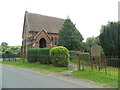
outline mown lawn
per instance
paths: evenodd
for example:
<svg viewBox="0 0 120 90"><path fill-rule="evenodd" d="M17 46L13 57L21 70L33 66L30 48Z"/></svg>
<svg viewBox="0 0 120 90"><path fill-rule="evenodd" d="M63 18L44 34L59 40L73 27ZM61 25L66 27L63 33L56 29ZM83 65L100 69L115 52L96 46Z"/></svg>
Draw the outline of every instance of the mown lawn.
<svg viewBox="0 0 120 90"><path fill-rule="evenodd" d="M20 59L15 61L14 60L8 61L4 61L0 62L0 63L8 65L11 65L16 67L29 68L34 68L43 69L55 72L61 72L73 69L71 68L61 67L57 67L50 65L41 64L37 62L35 63L28 63L26 58L24 63L23 64L23 59Z"/></svg>
<svg viewBox="0 0 120 90"><path fill-rule="evenodd" d="M101 83L103 85L113 87L118 88L118 77L116 76L106 74L101 72L97 72L89 70L85 70L83 71L75 71L71 73L74 75L80 76L78 77L81 78L90 80Z"/></svg>
<svg viewBox="0 0 120 90"><path fill-rule="evenodd" d="M106 71L104 67L99 69L101 70L99 71L97 67L97 70L95 66L93 66L93 69L96 73L97 71L101 72L106 73L110 75L118 76L118 67L107 66L106 69ZM83 66L85 70L91 70L91 66L86 64L82 65L82 68ZM70 64L78 65L78 62L74 62L76 61L72 62L74 61L70 62Z"/></svg>

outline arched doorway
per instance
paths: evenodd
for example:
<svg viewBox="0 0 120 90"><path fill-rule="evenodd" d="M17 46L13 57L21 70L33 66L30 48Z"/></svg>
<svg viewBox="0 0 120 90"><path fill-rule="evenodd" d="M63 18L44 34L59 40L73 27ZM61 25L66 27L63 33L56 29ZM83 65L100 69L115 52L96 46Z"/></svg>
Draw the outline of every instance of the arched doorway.
<svg viewBox="0 0 120 90"><path fill-rule="evenodd" d="M39 48L45 48L46 46L46 40L43 38L41 38L39 42Z"/></svg>

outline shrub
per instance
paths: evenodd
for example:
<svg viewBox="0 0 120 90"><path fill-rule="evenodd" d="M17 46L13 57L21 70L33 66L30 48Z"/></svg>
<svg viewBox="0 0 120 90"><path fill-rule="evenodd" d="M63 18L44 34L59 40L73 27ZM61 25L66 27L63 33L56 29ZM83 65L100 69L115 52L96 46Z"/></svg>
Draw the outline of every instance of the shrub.
<svg viewBox="0 0 120 90"><path fill-rule="evenodd" d="M50 64L51 63L50 59L49 52L51 48L35 48L33 49L29 49L28 52L28 56L27 57L29 62L40 62L42 64Z"/></svg>
<svg viewBox="0 0 120 90"><path fill-rule="evenodd" d="M50 51L51 61L54 66L65 67L69 66L68 65L69 55L70 57L69 52L70 51L66 50L68 49L62 46L57 46L59 47L53 47Z"/></svg>
<svg viewBox="0 0 120 90"><path fill-rule="evenodd" d="M90 53L86 52L82 52L84 53L80 53L80 58L82 58L84 60L89 60Z"/></svg>
<svg viewBox="0 0 120 90"><path fill-rule="evenodd" d="M80 55L90 55L90 53L88 52L84 52L80 53Z"/></svg>

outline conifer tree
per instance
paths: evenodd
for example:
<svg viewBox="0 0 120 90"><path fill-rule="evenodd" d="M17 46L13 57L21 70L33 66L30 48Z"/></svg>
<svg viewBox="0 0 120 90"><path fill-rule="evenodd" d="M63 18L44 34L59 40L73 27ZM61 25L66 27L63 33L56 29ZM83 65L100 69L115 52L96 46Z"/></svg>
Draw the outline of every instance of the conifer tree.
<svg viewBox="0 0 120 90"><path fill-rule="evenodd" d="M78 50L82 47L82 43L81 45L83 38L81 34L77 29L73 23L69 18L67 18L64 23L62 29L61 27L61 31L60 29L58 35L59 36L58 41L58 45L63 46L69 49L70 50Z"/></svg>
<svg viewBox="0 0 120 90"><path fill-rule="evenodd" d="M116 56L120 55L120 49L119 51L120 47L120 43L119 45L120 41L120 36L119 38L120 32L120 22L108 22L108 24L101 27L101 34L99 35L100 43L107 57L108 56Z"/></svg>

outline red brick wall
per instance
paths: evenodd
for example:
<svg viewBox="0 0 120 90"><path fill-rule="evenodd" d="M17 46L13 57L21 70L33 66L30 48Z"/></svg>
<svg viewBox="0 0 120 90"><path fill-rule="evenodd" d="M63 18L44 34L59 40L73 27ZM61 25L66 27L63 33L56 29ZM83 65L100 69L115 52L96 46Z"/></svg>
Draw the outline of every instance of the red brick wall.
<svg viewBox="0 0 120 90"><path fill-rule="evenodd" d="M35 38L36 39L32 42L35 42L35 46L34 44L33 48L39 48L39 42L41 38L44 38L46 41L46 48L50 48L51 46L50 47L51 39L51 38L44 30L39 33L38 34Z"/></svg>
<svg viewBox="0 0 120 90"><path fill-rule="evenodd" d="M53 43L56 47L58 44L58 34L54 33L49 33L49 35L52 39L52 36L54 40ZM57 45L55 45L55 38L57 38Z"/></svg>
<svg viewBox="0 0 120 90"><path fill-rule="evenodd" d="M23 37L23 43L22 43L22 52L21 52L21 56L24 55L25 53L23 53L27 51L27 49L29 49L29 48L39 48L39 42L41 38L44 38L46 40L46 48L50 48L50 47L53 47L58 45L52 45L52 46L50 44L51 44L51 37L53 37L55 39L55 37L57 38L58 41L58 34L55 33L47 33L43 30L37 34L37 37L36 34L37 32L28 32L27 34L23 35L24 37ZM27 47L25 45L28 42L25 42L25 39L27 40L27 37L31 34L32 34L32 36L36 36L34 41L33 41L35 44L34 45L30 47L28 46ZM28 48L26 49L26 48ZM26 57L26 56L25 56Z"/></svg>

